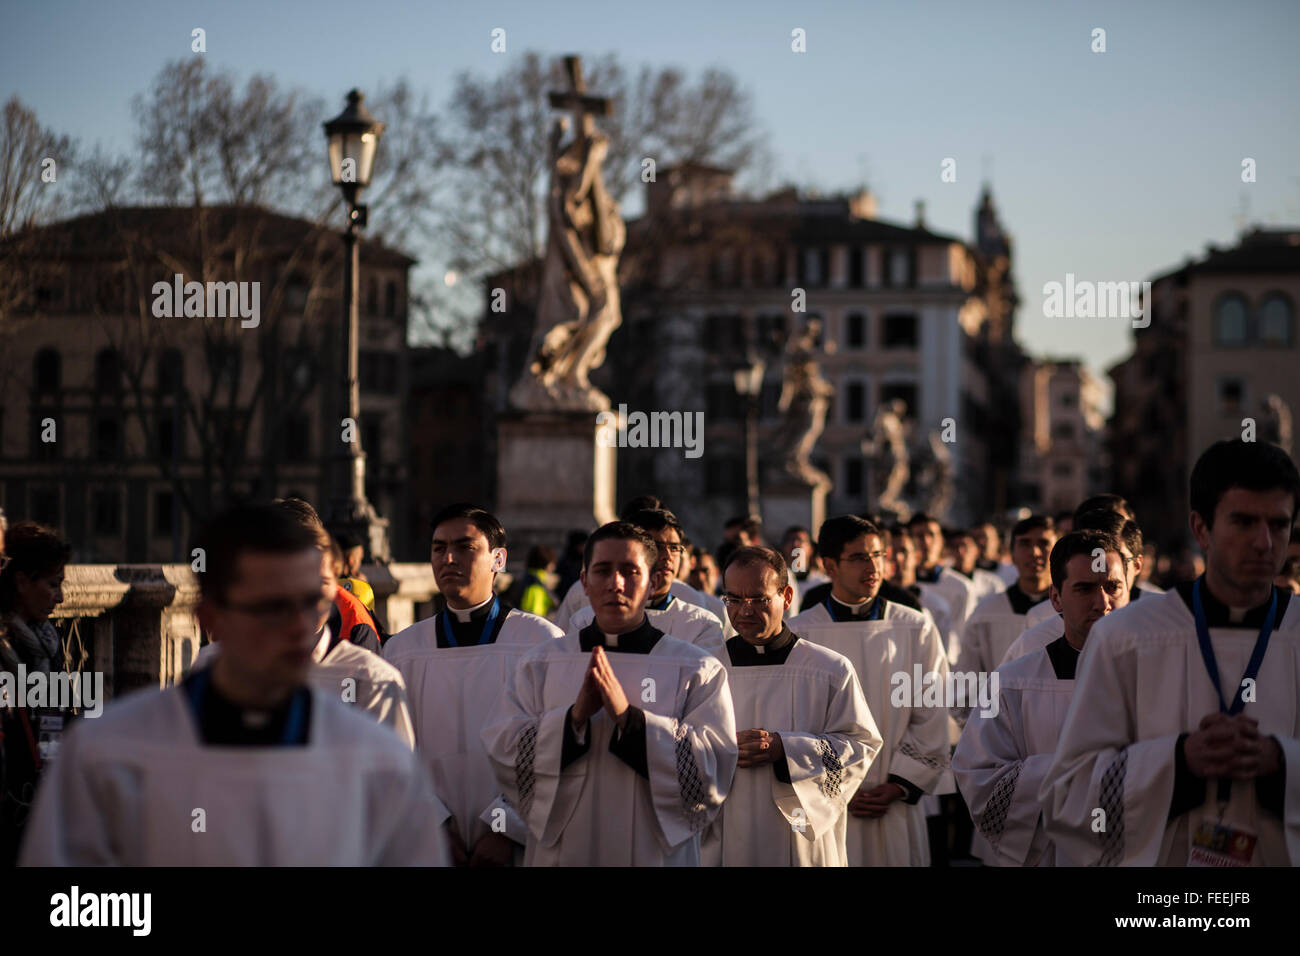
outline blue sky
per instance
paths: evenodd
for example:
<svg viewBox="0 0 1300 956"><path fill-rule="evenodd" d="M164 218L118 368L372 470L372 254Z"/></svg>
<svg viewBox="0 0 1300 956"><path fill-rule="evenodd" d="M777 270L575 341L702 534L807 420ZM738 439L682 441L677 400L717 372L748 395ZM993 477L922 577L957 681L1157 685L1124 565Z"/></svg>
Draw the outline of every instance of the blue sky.
<svg viewBox="0 0 1300 956"><path fill-rule="evenodd" d="M0 97L16 93L49 125L88 144L125 147L132 128L129 102L169 59L190 55L190 30L204 27L210 64L245 76L261 71L339 103L352 85L367 90L405 74L440 107L461 69L494 76L521 52L617 54L631 65L728 68L749 91L775 156L777 177L828 191L867 182L879 197L881 217L910 222L915 199L925 199L929 226L969 239L981 178L989 174L1005 224L1014 236L1022 305L1017 337L1034 355L1081 356L1098 372L1131 349L1125 321L1044 319L1041 286L1072 271L1079 279L1140 280L1236 237L1245 198L1250 223L1300 225L1300 56L1300 3L1293 2L895 2L620 2L493 3L301 2L80 2L0 0ZM1240 182L1242 157L1257 160L1257 183ZM939 181L943 158L957 159L957 183ZM489 51L494 27L508 31L505 55ZM791 30L806 30L807 53L791 53ZM1091 52L1093 28L1106 30L1106 53ZM426 250L412 249L428 269L442 271Z"/></svg>

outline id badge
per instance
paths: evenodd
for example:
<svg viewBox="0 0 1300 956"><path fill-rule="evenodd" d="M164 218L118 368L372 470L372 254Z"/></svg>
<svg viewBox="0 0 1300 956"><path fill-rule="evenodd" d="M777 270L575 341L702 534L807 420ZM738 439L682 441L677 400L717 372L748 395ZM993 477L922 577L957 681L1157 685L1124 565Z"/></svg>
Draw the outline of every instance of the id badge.
<svg viewBox="0 0 1300 956"><path fill-rule="evenodd" d="M38 732L38 746L42 763L48 764L57 758L59 749L60 739L64 730L64 717L60 715L43 715L38 718L39 727Z"/></svg>
<svg viewBox="0 0 1300 956"><path fill-rule="evenodd" d="M1194 833L1187 865L1191 867L1249 867L1257 841L1257 834L1238 826L1227 825L1211 818L1204 818Z"/></svg>

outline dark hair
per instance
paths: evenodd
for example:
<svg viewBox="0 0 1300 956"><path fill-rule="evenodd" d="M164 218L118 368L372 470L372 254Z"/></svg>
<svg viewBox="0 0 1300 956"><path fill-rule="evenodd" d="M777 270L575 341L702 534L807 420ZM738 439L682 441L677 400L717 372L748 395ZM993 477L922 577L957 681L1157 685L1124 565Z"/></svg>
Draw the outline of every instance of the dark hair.
<svg viewBox="0 0 1300 956"><path fill-rule="evenodd" d="M445 507L435 514L430 524L430 533L435 532L438 526L447 521L462 518L469 520L486 538L490 549L506 547L506 532L500 521L493 515L485 510L467 502L460 502Z"/></svg>
<svg viewBox="0 0 1300 956"><path fill-rule="evenodd" d="M527 569L544 568L550 565L556 558L554 550L545 545L535 545L529 548L527 559Z"/></svg>
<svg viewBox="0 0 1300 956"><path fill-rule="evenodd" d="M800 525L792 525L787 527L781 536L783 541L785 539L794 533L806 533L811 539L811 532L807 527Z"/></svg>
<svg viewBox="0 0 1300 956"><path fill-rule="evenodd" d="M924 512L915 512L908 521L906 525L907 529L909 530L919 524L929 524L930 522L939 523L937 519L930 516Z"/></svg>
<svg viewBox="0 0 1300 956"><path fill-rule="evenodd" d="M1017 537L1038 530L1055 531L1055 521L1048 515L1032 515L1017 522L1013 527L1011 533L1011 541L1013 545Z"/></svg>
<svg viewBox="0 0 1300 956"><path fill-rule="evenodd" d="M951 540L965 537L974 540L974 534L971 529L963 527L953 527L945 530L945 540Z"/></svg>
<svg viewBox="0 0 1300 956"><path fill-rule="evenodd" d="M344 551L336 538L330 535L329 540L329 550L332 564L336 577L343 577L345 569L346 561Z"/></svg>
<svg viewBox="0 0 1300 956"><path fill-rule="evenodd" d="M570 530L567 535L565 549L567 551L580 551L588 536L589 532L582 530Z"/></svg>
<svg viewBox="0 0 1300 956"><path fill-rule="evenodd" d="M658 559L658 545L648 532L638 525L622 520L608 523L600 527L588 537L584 547L583 562L583 571L587 570L591 562L596 543L606 540L625 540L639 542L646 551L652 569Z"/></svg>
<svg viewBox="0 0 1300 956"><path fill-rule="evenodd" d="M845 545L849 542L865 535L880 535L880 529L874 524L855 515L841 515L825 520L819 530L817 545L819 552L824 559L839 560Z"/></svg>
<svg viewBox="0 0 1300 956"><path fill-rule="evenodd" d="M1101 531L1089 529L1073 531L1061 537L1055 544L1051 552L1049 561L1052 583L1059 591L1063 586L1067 577L1067 564L1074 557L1081 555L1092 556L1094 551L1099 548L1105 552L1118 554L1123 562L1123 557L1119 541L1114 535Z"/></svg>
<svg viewBox="0 0 1300 956"><path fill-rule="evenodd" d="M725 523L724 528L738 527L744 532L751 535L755 535L761 532L762 528L762 524L761 519L751 515L740 515L728 519Z"/></svg>
<svg viewBox="0 0 1300 956"><path fill-rule="evenodd" d="M687 542L684 528L674 514L666 509L645 509L622 516L622 520L642 528L648 532L652 532L670 529L676 532L683 543Z"/></svg>
<svg viewBox="0 0 1300 956"><path fill-rule="evenodd" d="M1052 516L1054 523L1058 528L1066 521L1073 521L1075 516L1075 512L1067 510L1063 511L1059 511Z"/></svg>
<svg viewBox="0 0 1300 956"><path fill-rule="evenodd" d="M318 546L323 550L329 551L336 546L335 541L325 528L324 524L311 504L300 497L278 498L272 502L271 507L278 509L292 520L316 535ZM340 561L343 556L340 549Z"/></svg>
<svg viewBox="0 0 1300 956"><path fill-rule="evenodd" d="M66 566L71 558L71 548L53 529L30 521L23 521L10 526L5 532L5 546L9 561L0 574L0 610L11 611L15 609L17 600L16 576L21 573L31 579L43 577Z"/></svg>
<svg viewBox="0 0 1300 956"><path fill-rule="evenodd" d="M1293 461L1280 447L1266 442L1246 442L1239 440L1221 440L1212 445L1199 457L1192 470L1190 481L1190 502L1192 511L1200 514L1207 528L1211 528L1218 503L1229 489L1237 487L1252 491L1282 490L1293 497L1292 522L1300 508L1300 476Z"/></svg>
<svg viewBox="0 0 1300 956"><path fill-rule="evenodd" d="M733 551L722 571L724 581L727 569L734 565L738 565L742 567L763 566L771 568L776 574L779 591L783 591L789 584L789 572L785 561L781 554L774 549L758 546L746 546Z"/></svg>
<svg viewBox="0 0 1300 956"><path fill-rule="evenodd" d="M1091 511L1098 510L1105 510L1124 514L1136 517L1128 501L1120 495L1109 493L1105 493L1089 497L1078 505L1074 512L1075 519Z"/></svg>
<svg viewBox="0 0 1300 956"><path fill-rule="evenodd" d="M1112 535L1121 540L1126 548L1135 558L1143 553L1143 536L1137 523L1114 511L1096 510L1077 516L1076 521L1076 530L1095 530Z"/></svg>
<svg viewBox="0 0 1300 956"><path fill-rule="evenodd" d="M344 552L350 551L354 548L364 546L364 541L353 531L345 529L339 529L332 534L334 540L340 549Z"/></svg>
<svg viewBox="0 0 1300 956"><path fill-rule="evenodd" d="M645 495L631 498L624 506L619 516L619 520L626 520L631 513L647 510L659 510L664 508L662 500L655 495Z"/></svg>
<svg viewBox="0 0 1300 956"><path fill-rule="evenodd" d="M234 579L239 555L249 552L286 555L314 549L323 552L328 546L323 528L314 528L281 503L266 505L245 505L233 507L214 516L203 525L193 543L193 547L201 549L204 568L197 576L203 600L221 603Z"/></svg>

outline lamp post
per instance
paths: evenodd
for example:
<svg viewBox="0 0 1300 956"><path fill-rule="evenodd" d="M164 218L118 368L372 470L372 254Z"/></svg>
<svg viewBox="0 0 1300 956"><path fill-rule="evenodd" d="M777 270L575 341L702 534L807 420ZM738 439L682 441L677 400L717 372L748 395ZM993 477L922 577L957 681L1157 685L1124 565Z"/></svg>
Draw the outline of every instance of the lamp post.
<svg viewBox="0 0 1300 956"><path fill-rule="evenodd" d="M736 391L745 403L746 490L747 514L752 516L760 514L758 468L758 443L757 438L760 395L765 368L765 361L751 353L747 356L746 364L734 370L733 375Z"/></svg>
<svg viewBox="0 0 1300 956"><path fill-rule="evenodd" d="M372 560L388 561L387 521L379 517L365 497L365 455L361 444L358 347L359 333L359 231L367 225L367 208L356 200L370 183L377 145L385 125L376 121L363 104L363 95L355 88L347 94L347 108L324 125L333 182L340 188L348 208L348 224L342 236L346 252L343 297L344 305L341 364L344 399L337 396L330 406L343 411L338 424L340 436L346 433L342 419L351 420L350 440L330 458L329 507L327 522L333 528L349 530L367 542Z"/></svg>

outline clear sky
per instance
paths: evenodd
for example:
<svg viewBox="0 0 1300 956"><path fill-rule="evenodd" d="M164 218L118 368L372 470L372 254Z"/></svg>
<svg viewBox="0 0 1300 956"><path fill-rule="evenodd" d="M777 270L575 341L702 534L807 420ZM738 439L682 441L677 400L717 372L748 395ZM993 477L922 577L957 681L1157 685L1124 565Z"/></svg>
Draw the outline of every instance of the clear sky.
<svg viewBox="0 0 1300 956"><path fill-rule="evenodd" d="M521 52L619 54L629 65L680 66L694 75L709 65L731 70L753 97L756 114L770 136L778 177L827 191L867 182L879 197L881 218L911 221L915 199L925 199L929 227L969 239L981 178L989 176L1005 224L1016 240L1016 269L1023 300L1017 336L1033 355L1082 356L1096 372L1130 351L1127 322L1043 318L1042 285L1072 272L1080 279L1140 281L1237 236L1242 219L1268 225L1300 225L1300 3L1295 0L1092 2L699 2L419 2L104 0L0 1L0 96L17 93L47 125L89 144L125 148L132 130L129 102L168 60L190 55L190 30L202 26L213 67L274 74L284 87L301 86L337 104L352 85L368 90L405 74L440 107L461 69L494 76ZM507 53L491 53L490 32L506 29ZM957 159L957 182L940 182L945 157ZM1257 182L1240 181L1244 157L1257 160ZM791 52L791 30L806 30L806 53ZM1105 53L1091 52L1093 29L1105 29ZM411 249L428 268L439 269L426 250Z"/></svg>

